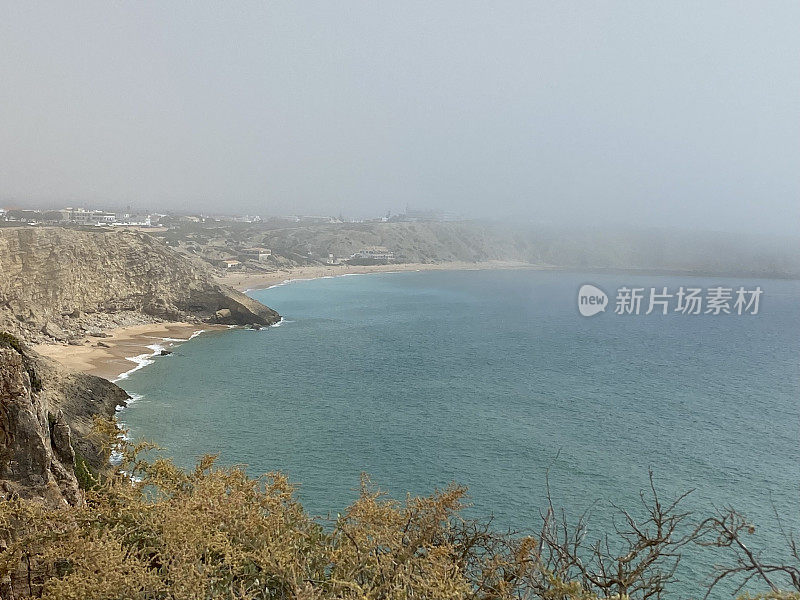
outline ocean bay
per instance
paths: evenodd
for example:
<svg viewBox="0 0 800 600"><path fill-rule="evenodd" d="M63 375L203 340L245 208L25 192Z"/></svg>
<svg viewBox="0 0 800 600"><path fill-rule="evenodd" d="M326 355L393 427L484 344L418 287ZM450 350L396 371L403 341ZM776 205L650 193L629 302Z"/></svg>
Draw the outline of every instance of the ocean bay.
<svg viewBox="0 0 800 600"><path fill-rule="evenodd" d="M498 526L533 532L540 528L548 469L554 502L574 517L592 506L598 532L610 521L613 503L635 507L652 468L659 490L666 498L694 488L685 507L702 513L729 503L748 514L768 541L779 539L772 507L793 517L800 480L797 363L799 356L797 281L700 278L680 276L569 273L519 270L384 274L295 282L250 294L283 314L282 326L259 331L239 330L207 333L181 346L120 383L139 399L119 415L135 440L143 437L160 444L181 466L190 467L202 453L219 453L222 464L247 464L252 475L281 469L300 485L299 496L308 510L319 515L340 513L356 496L361 472L396 497L428 493L453 481L469 486L473 515L493 515ZM576 303L577 288L588 281L611 293L619 287L740 286L765 290L758 315L617 315L610 309L589 319L579 316Z"/></svg>

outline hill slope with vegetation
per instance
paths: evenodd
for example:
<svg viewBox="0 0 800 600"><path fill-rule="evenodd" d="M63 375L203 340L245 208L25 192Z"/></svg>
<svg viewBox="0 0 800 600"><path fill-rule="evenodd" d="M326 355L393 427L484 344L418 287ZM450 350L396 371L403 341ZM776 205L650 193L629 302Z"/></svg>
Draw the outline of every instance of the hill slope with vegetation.
<svg viewBox="0 0 800 600"><path fill-rule="evenodd" d="M396 262L423 263L513 261L557 268L633 270L739 276L800 278L800 240L791 238L760 238L718 233L658 230L582 229L561 229L530 224L509 224L464 221L460 222L387 222L341 223L272 227L262 224L240 224L220 223L184 225L156 235L173 248L210 266L222 258L240 258L242 249L255 246L269 249L272 255L262 262L246 261L236 268L253 271L266 271L327 263L332 254L335 260L345 260L364 248L382 246L395 253Z"/></svg>

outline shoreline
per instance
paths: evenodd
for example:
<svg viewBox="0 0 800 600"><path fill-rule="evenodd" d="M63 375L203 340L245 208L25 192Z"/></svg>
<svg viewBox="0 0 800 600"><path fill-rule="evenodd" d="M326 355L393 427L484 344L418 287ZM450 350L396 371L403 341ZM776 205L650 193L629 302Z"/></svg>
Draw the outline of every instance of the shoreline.
<svg viewBox="0 0 800 600"><path fill-rule="evenodd" d="M227 326L210 324L181 322L163 322L122 327L109 330L104 338L86 338L93 343L79 346L60 344L38 344L32 347L39 354L57 361L67 369L101 377L116 383L126 378L131 373L152 363L153 358L161 354L161 350L170 350L176 346L206 331L227 329Z"/></svg>
<svg viewBox="0 0 800 600"><path fill-rule="evenodd" d="M295 281L303 281L360 274L431 271L490 270L518 270L557 271L569 273L587 273L604 275L611 274L617 275L682 276L700 278L729 278L784 281L796 279L768 274L746 273L742 274L670 269L599 267L595 266L581 267L568 267L537 263L498 260L494 261L471 262L461 261L434 263L407 263L376 265L320 265L297 267L265 273L233 273L216 277L216 281L242 292L266 289Z"/></svg>
<svg viewBox="0 0 800 600"><path fill-rule="evenodd" d="M297 267L259 274L241 273L232 273L217 278L218 282L243 292L265 289L293 281L308 280L349 275L380 273L409 272L417 271L486 270L532 269L547 270L552 267L524 262L512 261L491 261L475 262L455 261L438 263L407 263L372 265L320 265Z"/></svg>

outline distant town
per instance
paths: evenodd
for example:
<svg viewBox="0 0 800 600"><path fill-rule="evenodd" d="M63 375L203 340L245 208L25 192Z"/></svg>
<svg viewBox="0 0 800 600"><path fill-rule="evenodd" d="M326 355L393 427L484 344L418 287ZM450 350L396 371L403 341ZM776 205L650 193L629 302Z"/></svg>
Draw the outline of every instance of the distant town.
<svg viewBox="0 0 800 600"><path fill-rule="evenodd" d="M295 236L266 235L284 229L295 230L305 227L330 225L343 227L378 226L382 223L438 223L461 221L456 215L436 211L407 209L401 214L390 214L372 219L347 219L341 216L291 215L275 216L160 213L143 211L90 209L83 207L66 207L59 209L0 208L0 227L31 227L52 226L114 230L130 230L146 232L183 254L225 272L261 272L289 266L318 264L337 265L344 264L363 265L405 262L407 252L371 242L370 236L362 240L346 238L320 247L309 245L306 239L299 243Z"/></svg>
<svg viewBox="0 0 800 600"><path fill-rule="evenodd" d="M260 223L269 221L279 223L309 225L331 223L398 222L449 222L463 220L459 216L449 213L431 210L415 210L407 209L403 213L370 219L347 219L343 217L303 215L272 216L268 217L248 215L219 215L141 212L130 210L121 211L65 207L66 208L48 210L38 209L0 208L0 223L36 225L70 225L110 227L170 227L182 223Z"/></svg>

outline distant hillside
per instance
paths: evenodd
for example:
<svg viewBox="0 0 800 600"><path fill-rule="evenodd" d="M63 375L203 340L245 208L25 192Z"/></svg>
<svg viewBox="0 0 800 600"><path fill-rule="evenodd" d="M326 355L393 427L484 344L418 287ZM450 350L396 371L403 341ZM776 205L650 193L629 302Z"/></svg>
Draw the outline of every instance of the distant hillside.
<svg viewBox="0 0 800 600"><path fill-rule="evenodd" d="M506 232L498 231L479 223L461 222L457 223L378 223L328 224L297 228L287 228L264 233L262 243L272 248L275 253L286 256L313 257L325 258L331 253L340 258L345 258L364 248L372 246L383 246L394 251L398 261L424 263L458 261L476 262L490 260L526 260L524 240Z"/></svg>
<svg viewBox="0 0 800 600"><path fill-rule="evenodd" d="M271 324L280 320L278 314L241 293L214 282L210 274L148 235L122 231L82 231L57 227L17 227L0 229L0 330L9 331L28 341L66 341L109 327L162 320L204 321L235 324Z"/></svg>
<svg viewBox="0 0 800 600"><path fill-rule="evenodd" d="M435 263L454 261L475 262L493 260L518 261L563 268L668 271L741 276L800 278L800 240L788 238L749 237L729 234L656 230L567 230L528 225L509 225L475 222L457 222L383 223L371 222L314 225L269 229L262 226L199 226L171 231L160 235L173 247L208 264L221 257L237 257L239 250L248 246L259 246L271 249L273 255L261 263L245 262L236 268L247 270L272 270L310 264L323 264L332 253L337 259L346 259L359 250L371 246L384 246L395 253L398 262Z"/></svg>

